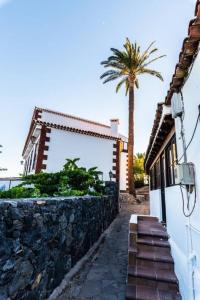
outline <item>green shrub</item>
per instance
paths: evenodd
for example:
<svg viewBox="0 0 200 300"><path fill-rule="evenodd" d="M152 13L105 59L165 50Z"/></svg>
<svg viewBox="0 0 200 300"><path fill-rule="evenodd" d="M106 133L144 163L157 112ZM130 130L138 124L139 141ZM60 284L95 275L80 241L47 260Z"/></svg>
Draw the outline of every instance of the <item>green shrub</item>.
<svg viewBox="0 0 200 300"><path fill-rule="evenodd" d="M98 171L96 167L88 169L78 166L77 163L80 160L77 158L72 160L68 159L64 166L62 171L54 173L43 173L28 175L23 177L22 180L23 180L22 184L7 191L0 191L0 198L21 198L57 196L82 196L87 194L92 195L99 195L103 194L104 190L104 186L102 180L98 179L102 172Z"/></svg>
<svg viewBox="0 0 200 300"><path fill-rule="evenodd" d="M40 191L36 188L28 188L21 186L16 186L7 191L0 191L0 198L12 198L10 199L17 198L15 199L22 198L32 198L39 197L40 195Z"/></svg>
<svg viewBox="0 0 200 300"><path fill-rule="evenodd" d="M53 196L59 190L59 186L61 178L61 174L60 172L54 173L42 173L41 171L41 173L29 175L22 178L23 182L21 185L24 186L33 184L39 191L41 195Z"/></svg>

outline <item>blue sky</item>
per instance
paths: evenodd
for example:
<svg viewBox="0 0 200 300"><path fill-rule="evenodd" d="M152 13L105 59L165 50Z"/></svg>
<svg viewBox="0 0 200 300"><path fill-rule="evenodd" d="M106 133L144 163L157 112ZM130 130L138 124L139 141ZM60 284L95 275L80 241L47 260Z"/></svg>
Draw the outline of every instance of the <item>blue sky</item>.
<svg viewBox="0 0 200 300"><path fill-rule="evenodd" d="M153 77L140 77L140 88L136 93L136 105L135 116L136 120L135 139L135 150L140 152L146 150L153 122L157 102L163 101L166 95L182 44L183 40L187 34L189 20L194 16L195 0L139 0L43 0L0 0L0 129L0 142L3 146L3 152L0 156L0 166L9 168L7 172L1 172L1 176L17 176L22 169L20 165L22 149L28 130L34 106L49 108L109 124L109 118L118 117L120 120L120 132L127 135L127 115L128 103L123 90L119 93L115 93L114 84L103 85L99 78L103 70L99 63L110 54L110 47L121 48L126 37L138 42L143 49L151 42L155 40L160 53L168 56L151 66L162 72L165 79L164 83Z"/></svg>

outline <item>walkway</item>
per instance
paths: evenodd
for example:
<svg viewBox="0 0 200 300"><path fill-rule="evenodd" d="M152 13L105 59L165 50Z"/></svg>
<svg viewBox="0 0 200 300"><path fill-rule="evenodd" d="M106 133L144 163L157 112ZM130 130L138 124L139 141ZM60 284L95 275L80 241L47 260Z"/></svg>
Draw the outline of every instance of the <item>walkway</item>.
<svg viewBox="0 0 200 300"><path fill-rule="evenodd" d="M87 263L81 271L73 280L68 287L57 300L124 300L127 270L128 250L127 248L128 244L128 222L132 213L144 214L148 214L148 203L146 202L138 205L137 204L123 203L120 214L118 216L111 226L110 231L101 245L95 256L91 261Z"/></svg>

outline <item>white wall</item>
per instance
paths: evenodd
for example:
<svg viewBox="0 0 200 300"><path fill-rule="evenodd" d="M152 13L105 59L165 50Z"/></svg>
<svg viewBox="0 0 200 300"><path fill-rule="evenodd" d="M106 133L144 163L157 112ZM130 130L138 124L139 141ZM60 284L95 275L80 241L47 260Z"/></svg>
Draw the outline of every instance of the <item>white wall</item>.
<svg viewBox="0 0 200 300"><path fill-rule="evenodd" d="M199 199L200 188L200 122L199 122L196 133L192 142L187 151L188 162L192 162L195 166L196 180L197 202L194 212L190 218L184 218L182 211L182 199L179 187L175 187L169 191L167 197L167 202L169 218L168 227L175 245L173 249L178 249L178 251L174 251L177 261L180 254L182 258L182 264L177 264L180 269L179 272L178 271L182 290L186 299L193 299L192 288L192 284L195 290L196 299L200 299L200 197ZM191 73L182 90L185 110L184 125L186 140L186 145L189 142L193 132L198 114L199 113L198 106L200 103L200 54L198 54ZM178 158L182 157L183 150L180 135L180 120L176 119L176 132L178 152ZM194 252L197 260L192 265L188 259ZM191 208L195 197L194 191L191 197ZM184 193L185 202L186 200L186 194ZM172 215L171 211L174 211L174 215ZM172 195L175 200L174 202L172 199ZM190 291L188 291L188 286L190 287ZM176 219L176 227L174 225ZM171 201L173 201L173 206L171 202Z"/></svg>
<svg viewBox="0 0 200 300"><path fill-rule="evenodd" d="M170 187L165 189L166 208L167 230L170 236L170 242L175 264L175 271L179 280L179 284L183 300L200 300L200 197L199 199L200 191L200 124L199 124L193 141L187 151L188 162L194 163L196 172L196 181L197 201L194 212L190 218L186 218L183 213L183 200L181 194L180 187L176 186ZM198 54L191 73L182 90L184 101L185 112L184 123L184 127L186 139L186 145L189 142L193 132L198 114L198 106L200 103L200 54ZM159 217L159 213L161 209L160 190L150 191L151 214ZM183 151L180 133L180 120L177 118L175 122L178 159L182 156ZM192 206L195 197L194 192L191 196L190 206ZM183 191L186 207L186 193L184 188ZM195 292L195 299L193 296Z"/></svg>
<svg viewBox="0 0 200 300"><path fill-rule="evenodd" d="M121 152L120 161L120 190L124 191L127 190L128 187L126 179L127 178L126 174L127 170L127 153L125 152Z"/></svg>
<svg viewBox="0 0 200 300"><path fill-rule="evenodd" d="M155 190L150 191L150 211L151 215L159 218L159 220L162 220L162 214L161 197L161 193L159 189Z"/></svg>
<svg viewBox="0 0 200 300"><path fill-rule="evenodd" d="M89 136L81 134L59 130L57 129L52 129L50 136L49 150L44 153L48 155L48 160L43 162L47 164L47 172L53 172L61 170L65 162L65 159L68 158L72 159L75 158L80 158L79 165L88 168L97 166L103 173L103 180L109 180L109 171L112 171L113 161L113 145L115 141L92 136Z"/></svg>

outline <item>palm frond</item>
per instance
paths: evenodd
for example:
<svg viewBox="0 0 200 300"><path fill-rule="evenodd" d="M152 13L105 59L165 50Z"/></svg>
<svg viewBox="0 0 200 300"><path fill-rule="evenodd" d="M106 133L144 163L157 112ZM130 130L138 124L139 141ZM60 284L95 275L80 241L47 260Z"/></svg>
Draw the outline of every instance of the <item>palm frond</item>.
<svg viewBox="0 0 200 300"><path fill-rule="evenodd" d="M149 74L153 76L155 76L161 80L162 81L163 81L163 77L162 77L161 73L155 70L144 68L142 70L141 68L140 74Z"/></svg>
<svg viewBox="0 0 200 300"><path fill-rule="evenodd" d="M155 41L151 42L149 46L147 48L143 53L141 57L141 61L143 61L143 60L146 56L148 53L150 49L153 45L154 43L155 45Z"/></svg>
<svg viewBox="0 0 200 300"><path fill-rule="evenodd" d="M111 67L112 68L119 69L117 70L122 70L126 68L126 65L121 63L111 62L106 62L104 65L105 68Z"/></svg>
<svg viewBox="0 0 200 300"><path fill-rule="evenodd" d="M104 84L110 81L112 81L116 79L121 77L122 76L124 75L119 72L118 74L114 74L109 76L108 77L107 79L103 81Z"/></svg>
<svg viewBox="0 0 200 300"><path fill-rule="evenodd" d="M126 40L121 51L115 48L110 49L112 53L107 59L101 62L104 67L109 69L101 75L100 79L106 79L102 82L105 83L121 78L121 81L117 83L116 90L117 93L124 83L126 87L126 96L130 87L129 80L133 81L136 88L139 88L138 75L149 74L155 76L161 80L163 80L161 73L147 68L148 65L164 57L166 55L163 55L150 59L150 56L157 52L159 50L153 46L155 42L150 43L150 44L144 52L141 52L140 46L136 42L132 43L128 37Z"/></svg>
<svg viewBox="0 0 200 300"><path fill-rule="evenodd" d="M146 67L147 66L153 62L166 56L167 55L162 55L160 56L155 58L151 60L143 65L142 64L142 68Z"/></svg>
<svg viewBox="0 0 200 300"><path fill-rule="evenodd" d="M135 81L135 85L138 90L139 88L139 82L137 78Z"/></svg>
<svg viewBox="0 0 200 300"><path fill-rule="evenodd" d="M127 83L125 82L129 79L127 77L123 79L117 84L116 88L116 92L117 94L120 88L121 88L124 83Z"/></svg>
<svg viewBox="0 0 200 300"><path fill-rule="evenodd" d="M118 74L120 73L114 70L109 70L107 71L100 76L100 79L103 79L105 77L117 74Z"/></svg>

